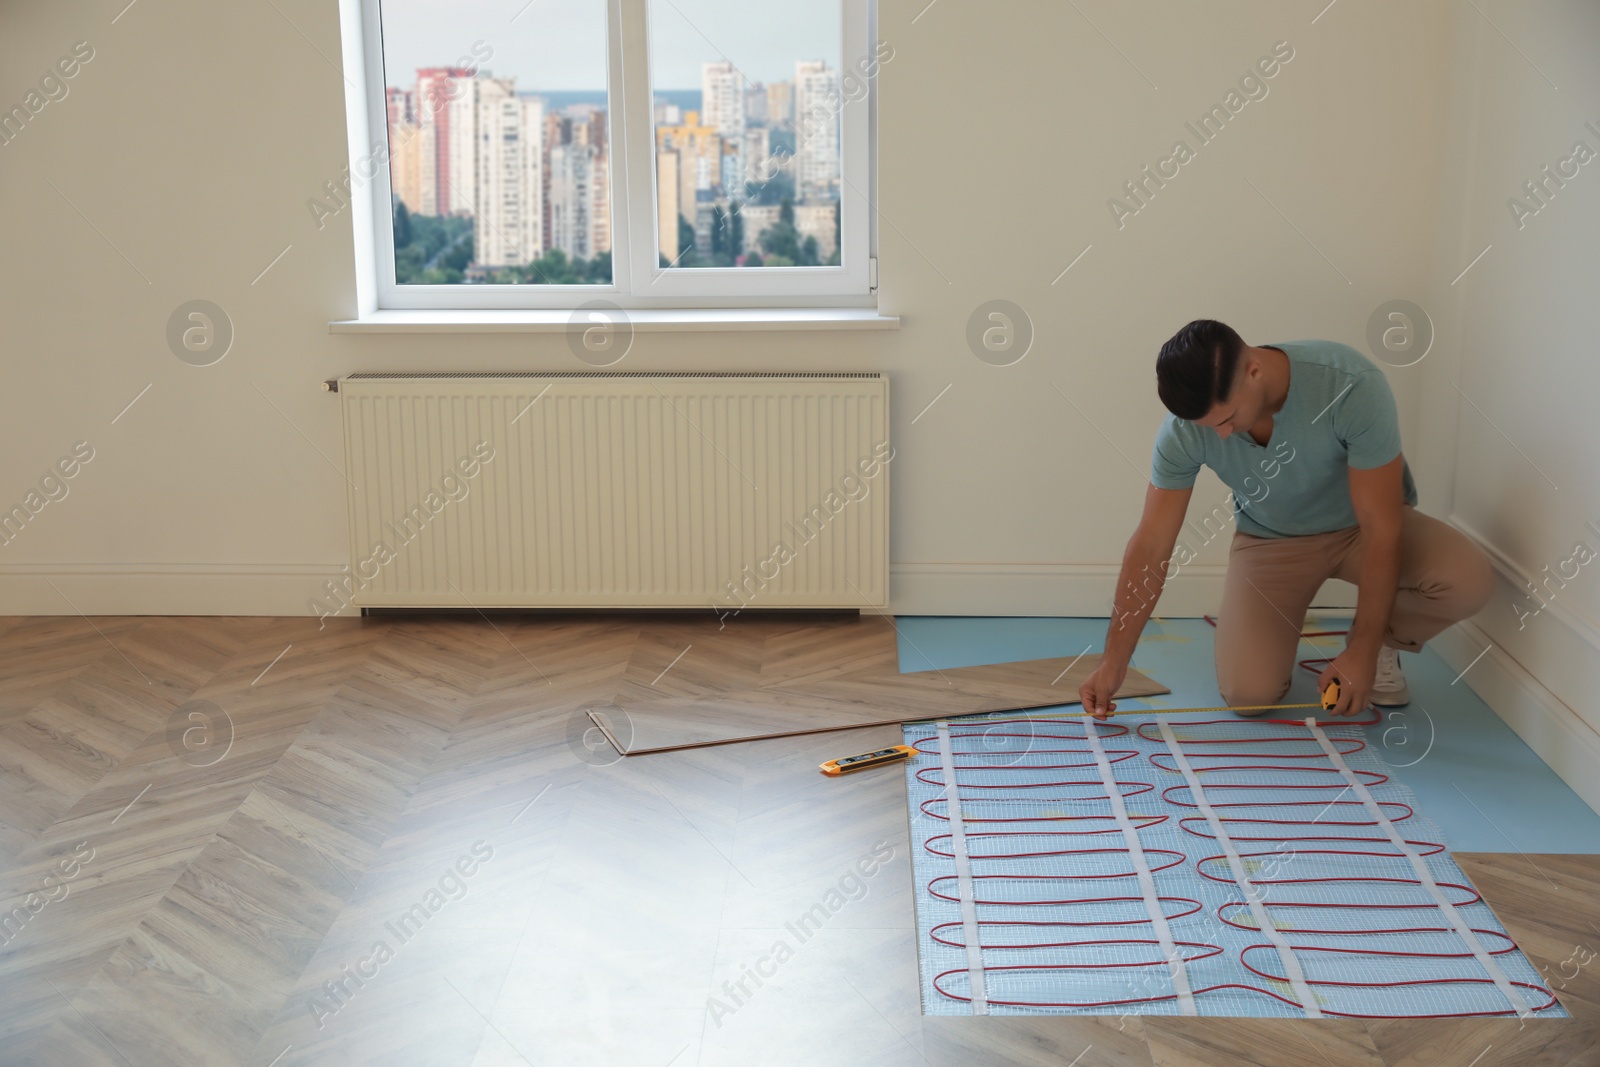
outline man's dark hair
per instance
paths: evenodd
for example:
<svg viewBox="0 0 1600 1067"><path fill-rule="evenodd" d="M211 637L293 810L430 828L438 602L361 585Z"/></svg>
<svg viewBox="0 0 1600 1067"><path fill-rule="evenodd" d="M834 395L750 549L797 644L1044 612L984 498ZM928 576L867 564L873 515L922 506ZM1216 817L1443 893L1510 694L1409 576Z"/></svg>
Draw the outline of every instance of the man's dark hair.
<svg viewBox="0 0 1600 1067"><path fill-rule="evenodd" d="M1224 323L1214 320L1203 319L1192 321L1183 327L1160 348L1156 363L1159 396L1166 408L1179 418L1191 421L1204 417L1214 404L1225 400L1231 389L1243 344L1241 336Z"/></svg>

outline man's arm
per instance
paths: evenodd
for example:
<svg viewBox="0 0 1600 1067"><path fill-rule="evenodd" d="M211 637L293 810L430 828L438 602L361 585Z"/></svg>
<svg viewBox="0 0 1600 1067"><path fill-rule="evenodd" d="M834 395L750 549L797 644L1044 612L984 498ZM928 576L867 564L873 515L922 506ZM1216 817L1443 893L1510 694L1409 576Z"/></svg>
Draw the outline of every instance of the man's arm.
<svg viewBox="0 0 1600 1067"><path fill-rule="evenodd" d="M1125 679L1128 665L1144 626L1153 611L1163 588L1167 570L1193 489L1166 490L1149 485L1139 525L1127 544L1119 575L1102 661L1080 687L1079 694L1084 710L1103 721L1115 708L1112 698Z"/></svg>
<svg viewBox="0 0 1600 1067"><path fill-rule="evenodd" d="M1348 633L1345 651L1327 665L1319 680L1319 692L1336 676L1340 681L1340 699L1333 713L1337 715L1355 715L1366 708L1375 675L1376 659L1386 634L1397 588L1400 565L1403 489L1403 456L1399 456L1381 467L1366 469L1349 468L1348 475L1353 507L1360 527L1362 557L1359 577L1357 610Z"/></svg>

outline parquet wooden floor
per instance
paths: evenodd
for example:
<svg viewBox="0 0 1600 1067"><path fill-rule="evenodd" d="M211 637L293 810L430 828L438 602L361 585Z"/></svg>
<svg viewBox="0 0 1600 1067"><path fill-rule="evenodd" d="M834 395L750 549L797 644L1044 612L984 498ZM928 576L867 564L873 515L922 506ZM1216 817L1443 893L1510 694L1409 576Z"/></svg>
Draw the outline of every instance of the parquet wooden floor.
<svg viewBox="0 0 1600 1067"><path fill-rule="evenodd" d="M861 649L789 619L731 619L726 638L690 639L671 617L337 620L238 618L0 618L0 1065L229 1065L732 1065L1213 1064L1507 1067L1600 1063L1600 965L1587 963L1600 943L1599 857L1466 855L1459 859L1575 1015L1574 1019L1381 1022L924 1017L919 1010L904 790L898 767L831 781L815 772L822 759L898 741L892 726L620 759L591 729L585 709L610 701L625 683L708 687L720 656L730 685L849 673ZM768 661L750 651L787 641L805 652Z"/></svg>
<svg viewBox="0 0 1600 1067"><path fill-rule="evenodd" d="M619 750L630 756L673 749L995 711L1048 707L1076 701L1079 686L1100 663L1098 654L900 673L896 625L884 615L826 620L761 620L729 632L720 620L704 616L681 617L668 628L643 633L625 675L610 703L592 710L592 718ZM1116 696L1139 697L1168 693L1170 689L1131 668ZM688 659L698 643L700 654Z"/></svg>

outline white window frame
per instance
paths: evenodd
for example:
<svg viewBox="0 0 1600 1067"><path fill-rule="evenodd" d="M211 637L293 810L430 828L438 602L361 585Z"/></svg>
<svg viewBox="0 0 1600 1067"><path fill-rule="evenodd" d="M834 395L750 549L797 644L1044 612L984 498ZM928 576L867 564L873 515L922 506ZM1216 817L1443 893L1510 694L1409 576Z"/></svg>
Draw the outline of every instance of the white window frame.
<svg viewBox="0 0 1600 1067"><path fill-rule="evenodd" d="M363 316L390 311L569 310L599 297L625 308L686 309L876 307L875 144L877 67L864 79L860 71L875 58L876 16L874 0L842 0L840 82L850 73L867 86L862 99L840 104L840 262L839 266L735 268L661 268L656 255L657 215L654 121L647 32L649 0L608 0L607 130L612 208L612 285L398 285L395 280L388 142L388 118L379 0L341 0L346 69L360 67L347 100L355 209L358 298Z"/></svg>

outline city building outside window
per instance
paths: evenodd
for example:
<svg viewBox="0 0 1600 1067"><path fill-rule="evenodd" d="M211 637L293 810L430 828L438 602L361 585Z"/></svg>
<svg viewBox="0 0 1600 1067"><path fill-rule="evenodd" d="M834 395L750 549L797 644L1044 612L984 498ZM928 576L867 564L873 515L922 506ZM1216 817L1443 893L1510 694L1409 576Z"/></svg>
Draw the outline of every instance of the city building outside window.
<svg viewBox="0 0 1600 1067"><path fill-rule="evenodd" d="M603 296L624 307L814 305L870 301L872 241L871 107L879 70L894 57L891 45L873 40L871 0L789 0L771 5L725 0L359 0L373 149L364 169L374 186L373 254L379 308L561 308Z"/></svg>

